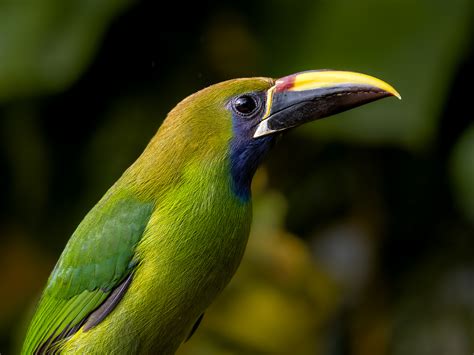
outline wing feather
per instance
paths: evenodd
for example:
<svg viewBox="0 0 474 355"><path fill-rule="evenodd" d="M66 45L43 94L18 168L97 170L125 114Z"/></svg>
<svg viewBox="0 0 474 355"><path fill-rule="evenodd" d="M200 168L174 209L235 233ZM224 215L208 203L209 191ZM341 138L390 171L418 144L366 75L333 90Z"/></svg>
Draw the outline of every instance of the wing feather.
<svg viewBox="0 0 474 355"><path fill-rule="evenodd" d="M133 272L135 247L142 236L151 215L153 207L153 203L145 203L134 198L118 194L112 195L108 194L92 209L77 228L65 248L49 279L27 333L22 354L42 354L55 352L55 343L75 333L86 321L89 316L104 303L111 294L117 297L113 290L122 287L119 297L108 304L107 312L99 321L103 319L119 301L126 289L123 282L127 280L131 283L131 276Z"/></svg>

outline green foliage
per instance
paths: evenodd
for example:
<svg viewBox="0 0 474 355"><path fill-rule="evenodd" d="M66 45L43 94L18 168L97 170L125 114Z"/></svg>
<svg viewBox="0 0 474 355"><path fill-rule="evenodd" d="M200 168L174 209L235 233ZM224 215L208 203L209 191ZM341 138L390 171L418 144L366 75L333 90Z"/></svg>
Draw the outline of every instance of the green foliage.
<svg viewBox="0 0 474 355"><path fill-rule="evenodd" d="M105 0L95 1L27 0L21 1L7 0L0 2L0 102L27 97L54 93L63 90L77 80L91 60L92 56L96 53L101 40L110 22L129 5L130 0Z"/></svg>
<svg viewBox="0 0 474 355"><path fill-rule="evenodd" d="M452 153L451 166L451 173L453 180L453 186L456 198L460 207L465 215L474 223L474 127L472 124L463 134L455 146Z"/></svg>

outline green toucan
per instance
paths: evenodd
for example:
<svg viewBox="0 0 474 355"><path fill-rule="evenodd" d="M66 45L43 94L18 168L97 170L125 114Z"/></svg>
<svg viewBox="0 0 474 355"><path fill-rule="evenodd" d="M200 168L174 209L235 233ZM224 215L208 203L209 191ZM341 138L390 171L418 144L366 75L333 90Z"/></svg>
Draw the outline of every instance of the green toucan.
<svg viewBox="0 0 474 355"><path fill-rule="evenodd" d="M389 84L370 76L346 71L321 70L302 72L276 80L269 78L251 78L231 80L208 87L186 98L171 111L140 157L131 165L83 220L72 235L50 276L27 332L22 354L173 354L197 327L205 310L228 283L239 265L247 243L252 216L250 184L256 169L281 133L307 122L328 116L388 96L401 97Z"/></svg>

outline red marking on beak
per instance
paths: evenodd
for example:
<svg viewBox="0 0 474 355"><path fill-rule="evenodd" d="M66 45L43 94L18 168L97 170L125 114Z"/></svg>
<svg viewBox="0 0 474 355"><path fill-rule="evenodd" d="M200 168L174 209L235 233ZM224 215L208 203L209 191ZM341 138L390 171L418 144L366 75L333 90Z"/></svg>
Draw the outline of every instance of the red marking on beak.
<svg viewBox="0 0 474 355"><path fill-rule="evenodd" d="M294 74L278 79L276 82L275 92L279 92L284 91L291 89L294 85L295 77L296 79L296 74Z"/></svg>

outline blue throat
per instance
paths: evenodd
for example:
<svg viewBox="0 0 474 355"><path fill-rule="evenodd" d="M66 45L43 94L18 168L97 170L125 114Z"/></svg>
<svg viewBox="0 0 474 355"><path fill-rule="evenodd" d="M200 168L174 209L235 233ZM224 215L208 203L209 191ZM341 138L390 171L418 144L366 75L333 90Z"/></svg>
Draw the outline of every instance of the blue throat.
<svg viewBox="0 0 474 355"><path fill-rule="evenodd" d="M261 163L267 153L273 145L274 140L274 136L266 136L254 139L253 136L255 121L251 120L248 121L240 120L234 118L233 123L234 137L230 144L230 170L232 182L232 189L238 198L244 202L248 202L251 197L251 181L258 167Z"/></svg>

